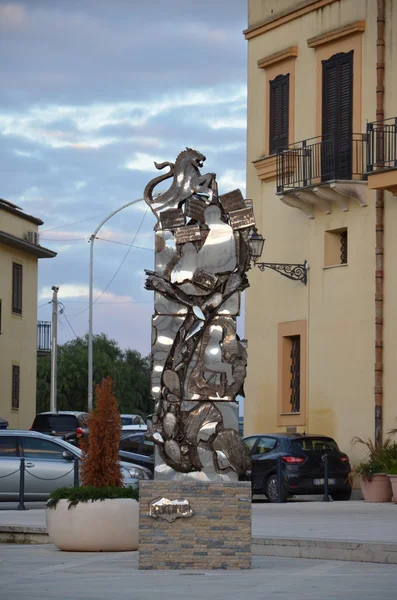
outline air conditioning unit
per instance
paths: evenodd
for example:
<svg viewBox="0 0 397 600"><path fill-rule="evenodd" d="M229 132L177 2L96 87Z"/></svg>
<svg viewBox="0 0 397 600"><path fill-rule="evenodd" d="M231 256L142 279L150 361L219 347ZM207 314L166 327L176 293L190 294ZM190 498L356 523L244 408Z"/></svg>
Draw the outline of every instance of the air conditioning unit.
<svg viewBox="0 0 397 600"><path fill-rule="evenodd" d="M26 241L32 244L39 245L39 233L34 231L28 231L25 235L24 237Z"/></svg>

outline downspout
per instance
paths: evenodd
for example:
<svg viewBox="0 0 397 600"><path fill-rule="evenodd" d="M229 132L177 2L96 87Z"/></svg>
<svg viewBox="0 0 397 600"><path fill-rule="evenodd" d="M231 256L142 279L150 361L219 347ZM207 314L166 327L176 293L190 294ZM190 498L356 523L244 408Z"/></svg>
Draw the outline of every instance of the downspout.
<svg viewBox="0 0 397 600"><path fill-rule="evenodd" d="M375 205L376 215L376 265L375 282L376 286L375 301L375 442L376 446L382 445L383 436L383 339L384 291L384 190L376 190L376 201ZM385 0L377 0L377 58L376 73L377 77L376 94L376 122L384 122L384 86L385 64ZM381 154L378 159L380 163L384 160ZM380 149L382 154L382 144L378 144Z"/></svg>

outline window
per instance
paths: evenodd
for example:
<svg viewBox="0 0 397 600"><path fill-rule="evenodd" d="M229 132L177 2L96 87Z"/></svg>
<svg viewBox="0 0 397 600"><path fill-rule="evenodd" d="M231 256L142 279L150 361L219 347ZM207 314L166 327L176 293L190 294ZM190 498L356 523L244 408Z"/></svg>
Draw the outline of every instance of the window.
<svg viewBox="0 0 397 600"><path fill-rule="evenodd" d="M258 454L262 454L267 453L274 449L275 448L277 444L277 440L273 438L262 437L259 441L257 446L255 450L255 455Z"/></svg>
<svg viewBox="0 0 397 600"><path fill-rule="evenodd" d="M0 436L0 457L17 457L16 442L16 436Z"/></svg>
<svg viewBox="0 0 397 600"><path fill-rule="evenodd" d="M274 154L280 149L288 147L289 112L289 74L285 75L280 75L270 82L270 100L269 123L269 153Z"/></svg>
<svg viewBox="0 0 397 600"><path fill-rule="evenodd" d="M246 445L251 452L254 445L258 438L255 436L256 437L251 437L244 440L245 445Z"/></svg>
<svg viewBox="0 0 397 600"><path fill-rule="evenodd" d="M13 262L12 290L12 312L21 315L22 313L22 265Z"/></svg>
<svg viewBox="0 0 397 600"><path fill-rule="evenodd" d="M328 451L334 452L339 450L337 443L333 439L329 438L323 438L300 438L291 440L291 445L303 450L308 453L314 453Z"/></svg>
<svg viewBox="0 0 397 600"><path fill-rule="evenodd" d="M20 384L20 367L17 365L12 365L12 409L19 409Z"/></svg>
<svg viewBox="0 0 397 600"><path fill-rule="evenodd" d="M63 457L64 448L50 441L38 438L30 437L21 437L24 457L28 459L36 459L59 460L64 460Z"/></svg>
<svg viewBox="0 0 397 600"><path fill-rule="evenodd" d="M278 323L278 406L277 425L283 427L306 426L306 389L307 367L307 324L306 320Z"/></svg>
<svg viewBox="0 0 397 600"><path fill-rule="evenodd" d="M324 253L324 266L326 267L340 265L346 265L348 262L348 232L347 228L339 228L341 229L330 230L325 232Z"/></svg>
<svg viewBox="0 0 397 600"><path fill-rule="evenodd" d="M76 416L59 414L55 415L51 414L40 414L35 417L32 427L33 430L43 432L41 433L63 432L61 433L70 432L75 432L77 427L79 426Z"/></svg>

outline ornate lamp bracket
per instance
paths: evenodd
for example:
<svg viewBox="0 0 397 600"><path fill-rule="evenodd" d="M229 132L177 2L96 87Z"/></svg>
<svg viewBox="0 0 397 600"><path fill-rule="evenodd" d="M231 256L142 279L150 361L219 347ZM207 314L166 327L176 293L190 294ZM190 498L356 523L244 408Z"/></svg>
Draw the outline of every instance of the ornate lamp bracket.
<svg viewBox="0 0 397 600"><path fill-rule="evenodd" d="M305 260L303 264L296 264L274 263L257 263L254 265L263 271L268 268L273 270L287 278L293 280L297 281L301 281L305 285L307 285L307 280L308 262Z"/></svg>

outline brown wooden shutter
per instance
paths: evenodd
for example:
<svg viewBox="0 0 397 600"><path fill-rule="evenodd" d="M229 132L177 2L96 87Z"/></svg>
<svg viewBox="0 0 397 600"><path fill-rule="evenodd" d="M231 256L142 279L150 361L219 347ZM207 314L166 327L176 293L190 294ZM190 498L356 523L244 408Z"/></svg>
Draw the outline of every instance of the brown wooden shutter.
<svg viewBox="0 0 397 600"><path fill-rule="evenodd" d="M289 74L285 75L280 75L270 82L270 100L269 123L269 153L274 154L280 149L285 149L288 145L289 113Z"/></svg>
<svg viewBox="0 0 397 600"><path fill-rule="evenodd" d="M20 367L16 365L12 365L12 409L19 409L20 384Z"/></svg>
<svg viewBox="0 0 397 600"><path fill-rule="evenodd" d="M331 175L338 179L350 179L352 175L352 107L353 85L353 51L346 53L340 53L323 62L323 94L322 117L323 151L323 175Z"/></svg>

